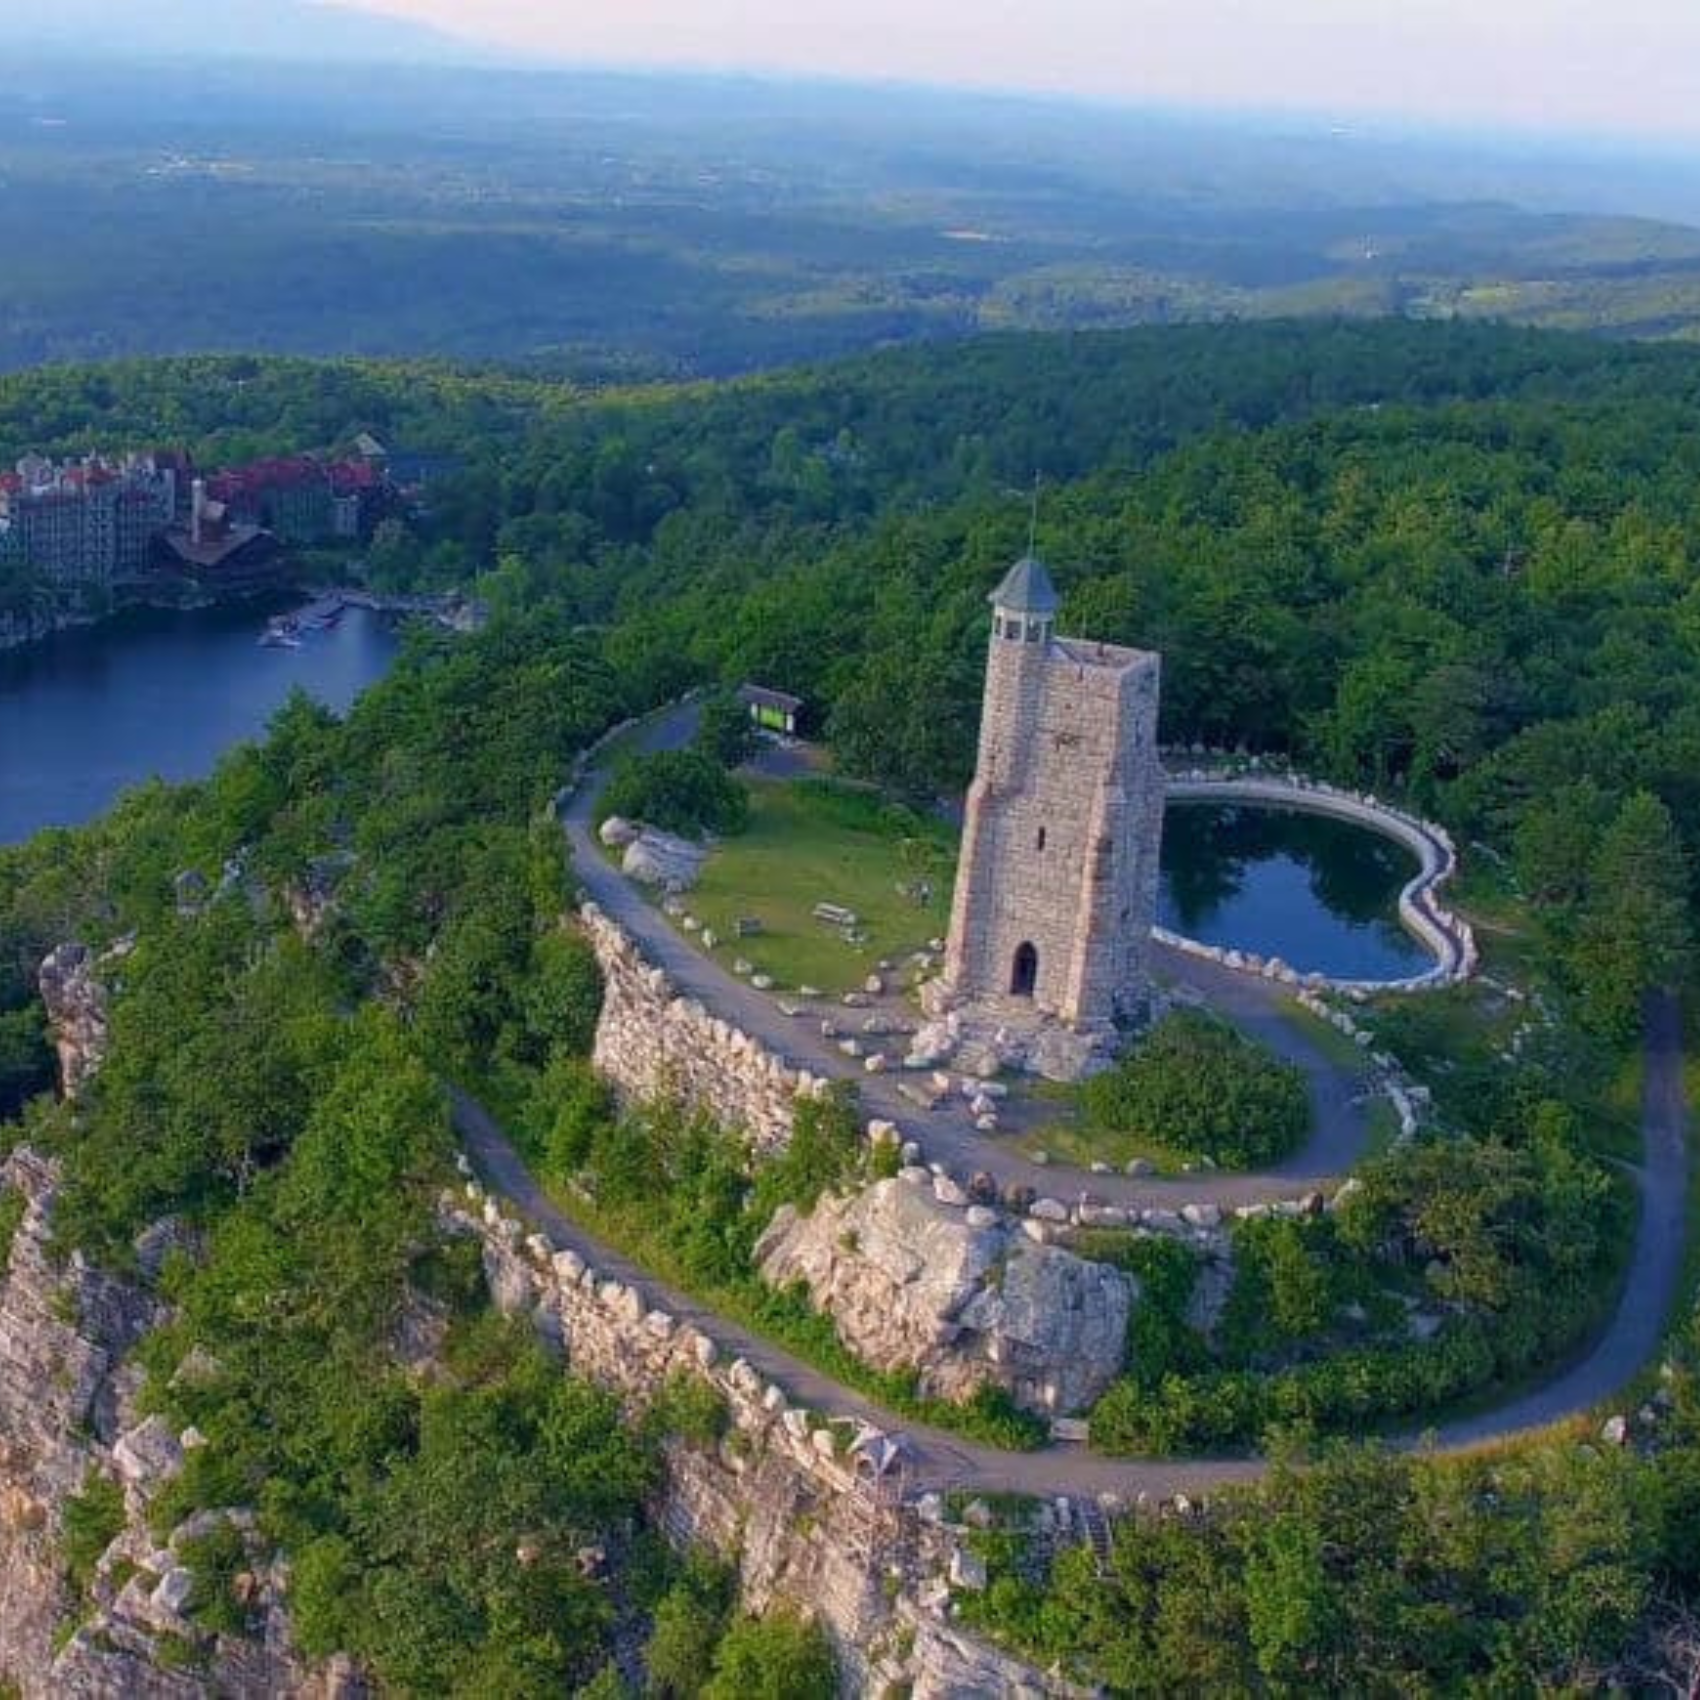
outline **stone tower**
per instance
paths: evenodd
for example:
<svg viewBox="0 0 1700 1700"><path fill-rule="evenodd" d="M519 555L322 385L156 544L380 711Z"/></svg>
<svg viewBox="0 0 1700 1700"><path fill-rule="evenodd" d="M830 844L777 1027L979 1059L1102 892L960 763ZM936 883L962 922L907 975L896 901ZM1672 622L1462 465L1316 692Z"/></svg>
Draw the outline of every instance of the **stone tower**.
<svg viewBox="0 0 1700 1700"><path fill-rule="evenodd" d="M943 984L953 1002L1050 1016L1081 1033L1105 1033L1143 1001L1155 908L1164 793L1157 748L1160 659L1154 654L1054 635L1058 597L1046 568L1031 556L1018 562L990 598L994 609L977 771L968 799Z"/></svg>

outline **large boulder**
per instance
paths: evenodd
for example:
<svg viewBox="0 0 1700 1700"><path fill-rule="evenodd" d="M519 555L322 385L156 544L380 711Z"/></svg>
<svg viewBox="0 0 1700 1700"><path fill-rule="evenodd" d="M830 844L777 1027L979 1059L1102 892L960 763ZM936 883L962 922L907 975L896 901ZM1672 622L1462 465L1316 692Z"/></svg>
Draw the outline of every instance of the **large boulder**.
<svg viewBox="0 0 1700 1700"><path fill-rule="evenodd" d="M622 862L622 870L629 879L675 893L690 889L698 881L707 853L702 846L672 835L646 828L626 849Z"/></svg>
<svg viewBox="0 0 1700 1700"><path fill-rule="evenodd" d="M1139 1289L1127 1275L1054 1246L1036 1244L1006 1219L944 1203L919 1176L881 1181L849 1199L825 1199L806 1218L788 1206L779 1212L756 1248L761 1274L776 1287L804 1281L817 1308L832 1316L843 1343L876 1369L917 1371L923 1393L955 1400L988 1383L1003 1387L1026 1408L1052 1414L1085 1408L1108 1387L1122 1369L1127 1322Z"/></svg>
<svg viewBox="0 0 1700 1700"><path fill-rule="evenodd" d="M599 838L603 845L612 848L625 848L636 842L642 835L643 830L641 826L618 815L610 815L602 824L599 830Z"/></svg>

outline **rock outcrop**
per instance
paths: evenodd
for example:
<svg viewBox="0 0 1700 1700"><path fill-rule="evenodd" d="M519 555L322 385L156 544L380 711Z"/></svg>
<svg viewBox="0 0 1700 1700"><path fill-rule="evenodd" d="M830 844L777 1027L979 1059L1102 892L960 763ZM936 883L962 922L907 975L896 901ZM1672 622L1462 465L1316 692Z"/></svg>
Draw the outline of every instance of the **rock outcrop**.
<svg viewBox="0 0 1700 1700"><path fill-rule="evenodd" d="M161 1303L142 1287L115 1280L73 1254L59 1262L53 1252L51 1222L59 1176L53 1163L23 1147L0 1164L0 1192L17 1216L0 1279L0 1681L22 1696L158 1700L348 1693L340 1667L314 1673L291 1652L280 1574L256 1547L250 1611L257 1633L244 1638L206 1636L187 1616L194 1580L180 1557L183 1541L238 1512L208 1513L160 1539L149 1527L148 1508L183 1464L184 1443L161 1418L142 1418L135 1407L141 1374L128 1360L134 1345L165 1316ZM84 1592L71 1587L61 1550L66 1504L97 1478L122 1489L123 1518ZM165 1647L194 1647L194 1663L161 1656Z"/></svg>
<svg viewBox="0 0 1700 1700"><path fill-rule="evenodd" d="M622 870L628 878L676 894L689 889L696 884L707 856L704 846L646 827L637 838L627 843L622 862Z"/></svg>
<svg viewBox="0 0 1700 1700"><path fill-rule="evenodd" d="M966 1205L951 1182L916 1169L848 1198L826 1198L806 1217L788 1206L779 1212L756 1248L761 1273L775 1287L804 1281L816 1306L833 1317L843 1343L876 1368L918 1370L922 1392L954 1400L987 1383L1004 1387L1023 1407L1060 1414L1087 1407L1122 1370L1126 1326L1138 1289L1128 1275L1035 1240L1000 1212Z"/></svg>
<svg viewBox="0 0 1700 1700"><path fill-rule="evenodd" d="M101 960L85 944L69 943L58 946L43 962L38 973L38 987L47 1012L51 1037L58 1055L61 1092L65 1098L75 1101L104 1060L109 1042L108 994L97 972Z"/></svg>
<svg viewBox="0 0 1700 1700"><path fill-rule="evenodd" d="M543 1235L529 1234L472 1180L460 1198L443 1199L443 1218L452 1229L480 1236L491 1293L504 1312L527 1318L575 1370L618 1392L633 1411L647 1407L662 1389L682 1378L713 1388L724 1404L727 1431L720 1442L670 1443L666 1478L653 1509L675 1543L710 1547L739 1569L741 1605L758 1613L780 1602L816 1615L839 1651L845 1695L910 1694L914 1700L962 1700L963 1696L1081 1697L1081 1690L1030 1668L963 1632L954 1620L953 1596L971 1581L966 1527L950 1523L938 1495L917 1502L905 1492L905 1446L860 1422L798 1407L773 1383L691 1324L655 1308L639 1289L607 1277Z"/></svg>
<svg viewBox="0 0 1700 1700"><path fill-rule="evenodd" d="M356 865L356 856L350 851L334 851L312 859L299 880L285 885L281 895L299 935L310 942L318 938L336 911L339 891Z"/></svg>

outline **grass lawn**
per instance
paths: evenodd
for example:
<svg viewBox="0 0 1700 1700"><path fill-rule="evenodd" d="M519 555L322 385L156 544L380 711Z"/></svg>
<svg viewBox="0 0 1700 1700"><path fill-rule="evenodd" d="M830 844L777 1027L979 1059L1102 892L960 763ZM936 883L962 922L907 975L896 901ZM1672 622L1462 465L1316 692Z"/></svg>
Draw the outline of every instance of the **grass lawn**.
<svg viewBox="0 0 1700 1700"><path fill-rule="evenodd" d="M1515 887L1506 868L1479 853L1465 856L1460 875L1442 889L1443 902L1472 925L1481 955L1481 970L1487 977L1525 987L1536 981L1537 954L1524 899Z"/></svg>
<svg viewBox="0 0 1700 1700"><path fill-rule="evenodd" d="M1168 1177L1180 1175L1193 1157L1142 1139L1130 1133L1099 1130L1087 1126L1076 1103L1065 1101L1046 1106L1047 1111L1054 1111L1054 1117L1015 1142L1015 1148L1028 1157L1044 1156L1054 1163L1085 1169L1100 1162L1120 1171L1137 1158L1150 1162L1156 1175Z"/></svg>
<svg viewBox="0 0 1700 1700"><path fill-rule="evenodd" d="M1376 1031L1378 1048L1384 1045L1417 1081L1431 1087L1444 1117L1449 1093L1456 1097L1460 1082L1507 1069L1500 1054L1509 1048L1521 1028L1542 1037L1536 1004L1511 1002L1480 981L1406 999L1385 998L1370 1005L1361 1018ZM1589 1151L1604 1160L1638 1162L1641 1145L1639 1121L1643 1062L1638 1048L1618 1054L1601 1050L1590 1073L1570 1080L1567 1091L1582 1119L1582 1129ZM1554 1082L1555 1096L1564 1091Z"/></svg>
<svg viewBox="0 0 1700 1700"><path fill-rule="evenodd" d="M886 806L874 795L827 781L783 782L757 779L750 782L751 814L748 831L719 843L687 900L692 912L723 939L722 953L737 952L786 989L809 984L837 994L853 988L883 959L899 960L946 932L956 857L956 837L946 825ZM864 941L853 946L833 927L814 918L813 909L822 901L855 911ZM737 940L734 924L742 918L760 922L760 934ZM919 902L911 889L921 880L931 884L931 900Z"/></svg>

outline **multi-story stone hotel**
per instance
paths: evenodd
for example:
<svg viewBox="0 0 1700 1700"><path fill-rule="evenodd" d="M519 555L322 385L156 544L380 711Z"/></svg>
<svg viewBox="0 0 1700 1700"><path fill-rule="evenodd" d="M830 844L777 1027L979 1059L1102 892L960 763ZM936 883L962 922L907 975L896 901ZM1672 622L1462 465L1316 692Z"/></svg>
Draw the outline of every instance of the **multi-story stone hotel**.
<svg viewBox="0 0 1700 1700"><path fill-rule="evenodd" d="M14 472L0 476L0 554L24 562L56 593L73 595L109 590L140 579L148 571L155 537L173 522L178 504L177 469L150 456L129 456L113 461L94 456L75 462L56 463L33 455L19 462Z"/></svg>

